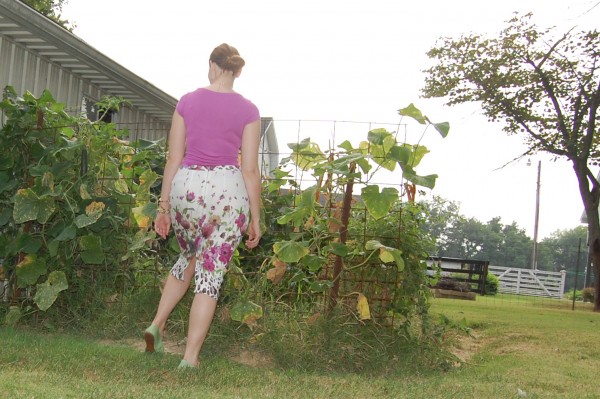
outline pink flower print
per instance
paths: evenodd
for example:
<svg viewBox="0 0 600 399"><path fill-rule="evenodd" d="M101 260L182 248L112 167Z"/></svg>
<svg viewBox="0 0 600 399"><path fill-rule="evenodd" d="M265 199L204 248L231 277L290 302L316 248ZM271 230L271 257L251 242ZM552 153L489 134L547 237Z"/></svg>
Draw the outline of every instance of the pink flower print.
<svg viewBox="0 0 600 399"><path fill-rule="evenodd" d="M208 223L202 226L202 235L204 238L208 238L214 231L215 226L209 223Z"/></svg>
<svg viewBox="0 0 600 399"><path fill-rule="evenodd" d="M199 220L197 224L199 228L203 228L202 227L206 219L206 215L203 215Z"/></svg>
<svg viewBox="0 0 600 399"><path fill-rule="evenodd" d="M188 202L192 202L195 198L195 196L194 192L188 191L186 194L186 199Z"/></svg>
<svg viewBox="0 0 600 399"><path fill-rule="evenodd" d="M177 211L175 216L175 220L179 223L181 223L182 219L182 214L178 211Z"/></svg>
<svg viewBox="0 0 600 399"><path fill-rule="evenodd" d="M224 263L226 264L230 261L233 254L233 250L232 246L228 243L223 243L225 244L222 244L219 250L219 260Z"/></svg>
<svg viewBox="0 0 600 399"><path fill-rule="evenodd" d="M241 231L244 227L246 222L246 216L244 213L240 213L240 214L236 220L235 223Z"/></svg>
<svg viewBox="0 0 600 399"><path fill-rule="evenodd" d="M221 221L221 220L220 216L216 215L214 215L209 219L209 223L216 226L216 225L220 225Z"/></svg>
<svg viewBox="0 0 600 399"><path fill-rule="evenodd" d="M203 260L203 268L209 272L213 272L215 268L215 266L213 258L211 255L210 251L205 251L202 256Z"/></svg>
<svg viewBox="0 0 600 399"><path fill-rule="evenodd" d="M225 207L224 205L223 212L226 213L231 211L231 207L230 205L226 205Z"/></svg>
<svg viewBox="0 0 600 399"><path fill-rule="evenodd" d="M196 250L199 248L203 238L201 235L199 235L195 238L194 242L194 246Z"/></svg>
<svg viewBox="0 0 600 399"><path fill-rule="evenodd" d="M177 235L176 237L181 249L184 250L186 250L188 247L187 243L182 235Z"/></svg>
<svg viewBox="0 0 600 399"><path fill-rule="evenodd" d="M198 205L205 207L203 206L205 206L205 202L203 197L201 196L200 195L197 201Z"/></svg>
<svg viewBox="0 0 600 399"><path fill-rule="evenodd" d="M183 220L183 218L180 222L181 227L187 230L190 229L191 226L188 220Z"/></svg>

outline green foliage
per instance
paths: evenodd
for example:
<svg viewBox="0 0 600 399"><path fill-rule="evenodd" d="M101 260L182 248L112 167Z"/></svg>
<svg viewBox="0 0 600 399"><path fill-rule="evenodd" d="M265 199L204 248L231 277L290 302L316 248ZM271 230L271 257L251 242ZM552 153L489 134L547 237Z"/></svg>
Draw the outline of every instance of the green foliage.
<svg viewBox="0 0 600 399"><path fill-rule="evenodd" d="M499 283L499 279L497 276L490 272L487 273L487 274L485 286L485 294L488 295L495 295L498 293Z"/></svg>
<svg viewBox="0 0 600 399"><path fill-rule="evenodd" d="M423 234L422 226L424 222L422 209L413 203L408 189L419 185L431 188L435 183L436 175L424 176L417 175L416 168L428 151L424 146L396 142L395 134L382 129L375 129L367 133L367 140L355 145L346 140L335 150L322 151L318 145L307 139L288 145L292 153L274 173L276 178L265 183L264 215L277 215L276 223L266 227L262 247L268 250L260 256L268 259L260 264L259 283L251 284L254 294L277 303L284 297L295 309L305 312L315 312L341 301L347 311L355 309L358 293L368 297L383 297L383 301L366 305L363 317L371 305L373 314L384 319L403 320L406 325L417 315L427 314L429 291L426 287L426 266L423 260L427 258L431 243ZM406 185L384 188L370 182L381 168L392 172L398 169ZM434 125L412 105L398 112L428 126ZM294 169L301 170L306 179L317 183L309 187L303 187L303 182L292 179ZM374 282L371 288L358 288L360 284L348 282L360 275ZM250 270L254 267L243 261L251 254L241 252L242 267ZM444 136L448 131L446 123L434 127ZM388 279L401 281L397 286L386 287ZM337 276L336 265L340 265L341 274ZM247 284L237 278L236 284ZM267 216L266 223L272 223Z"/></svg>
<svg viewBox="0 0 600 399"><path fill-rule="evenodd" d="M0 107L6 118L0 134L0 201L2 212L0 219L0 258L4 259L4 273L16 288L22 289L19 299L27 307L31 301L40 309L46 311L67 291L62 301L75 301L69 305L84 312L91 309L84 304L93 301L103 302L101 290L90 290L100 279L113 293L124 288L116 277L126 275L131 265L120 262L135 252L148 251L155 237L149 229L154 210L149 204L158 174L154 172L163 162L163 148L160 143L146 142L130 142L120 139L128 132L116 130L113 125L101 122L93 123L84 118L70 116L64 110L63 104L57 103L49 92L45 91L37 98L29 93L19 97L12 87L6 87Z"/></svg>
<svg viewBox="0 0 600 399"><path fill-rule="evenodd" d="M598 137L600 113L600 30L576 32L572 29L557 37L552 29L541 30L533 23L531 14L513 17L498 35L487 37L475 34L465 35L457 39L445 38L427 53L437 63L427 71L426 82L423 92L426 97L445 97L449 105L476 102L480 104L485 115L492 121L502 121L507 134L522 134L529 149L525 154L542 151L571 161L577 181L587 219L590 247L590 254L595 266L596 273L600 272L600 216L598 209L600 198L600 183L596 177L595 167L600 161L600 141ZM595 309L600 312L600 298L596 298Z"/></svg>
<svg viewBox="0 0 600 399"><path fill-rule="evenodd" d="M42 14L51 20L55 22L67 30L72 31L74 25L69 21L62 18L61 14L63 6L67 3L68 0L19 0L28 5Z"/></svg>
<svg viewBox="0 0 600 399"><path fill-rule="evenodd" d="M575 295L575 300L578 301L582 301L583 299L582 290L575 290L572 288L570 289L564 293L564 298L567 299L572 300L574 295Z"/></svg>
<svg viewBox="0 0 600 399"><path fill-rule="evenodd" d="M513 223L509 225L502 224L500 218L496 217L485 223L473 218L468 218L460 213L460 209L457 203L434 196L431 201L421 203L428 216L428 222L424 227L436 242L438 256L489 261L491 265L521 267L527 267L530 262L532 243L531 239L525 235L525 231Z"/></svg>
<svg viewBox="0 0 600 399"><path fill-rule="evenodd" d="M592 287L587 287L583 289L581 293L582 300L585 302L594 302L594 294L595 296L594 288Z"/></svg>

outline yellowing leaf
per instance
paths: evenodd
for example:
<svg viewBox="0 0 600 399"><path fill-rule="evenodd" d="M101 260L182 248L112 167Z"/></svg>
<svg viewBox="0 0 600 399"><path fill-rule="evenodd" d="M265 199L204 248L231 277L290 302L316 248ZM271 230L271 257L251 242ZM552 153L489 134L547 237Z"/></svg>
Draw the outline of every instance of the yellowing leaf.
<svg viewBox="0 0 600 399"><path fill-rule="evenodd" d="M273 261L274 267L268 270L266 274L267 279L271 280L274 284L278 284L284 276L287 269L287 264L275 257Z"/></svg>
<svg viewBox="0 0 600 399"><path fill-rule="evenodd" d="M80 194L81 198L85 200L87 199L91 199L91 197L85 184L81 184L80 187Z"/></svg>
<svg viewBox="0 0 600 399"><path fill-rule="evenodd" d="M370 320L371 318L369 305L366 296L361 293L358 296L357 306L357 310L359 315L360 320Z"/></svg>
<svg viewBox="0 0 600 399"><path fill-rule="evenodd" d="M139 228L144 229L148 229L146 228L151 227L151 218L148 216L144 214L144 207L137 207L132 209L132 212L137 224Z"/></svg>

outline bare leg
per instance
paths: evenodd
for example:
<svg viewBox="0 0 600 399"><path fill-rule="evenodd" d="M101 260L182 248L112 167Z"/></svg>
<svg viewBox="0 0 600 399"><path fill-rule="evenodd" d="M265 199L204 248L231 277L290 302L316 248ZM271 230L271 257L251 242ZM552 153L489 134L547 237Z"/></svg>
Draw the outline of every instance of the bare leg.
<svg viewBox="0 0 600 399"><path fill-rule="evenodd" d="M158 307L155 317L152 323L158 327L162 336L166 323L169 316L175 307L185 294L189 288L192 279L195 274L195 256L190 261L184 272L184 281L179 280L170 274L167 279Z"/></svg>
<svg viewBox="0 0 600 399"><path fill-rule="evenodd" d="M210 327L217 305L217 300L205 294L196 294L190 312L188 334L185 353L183 359L191 365L197 366L199 361L199 354Z"/></svg>

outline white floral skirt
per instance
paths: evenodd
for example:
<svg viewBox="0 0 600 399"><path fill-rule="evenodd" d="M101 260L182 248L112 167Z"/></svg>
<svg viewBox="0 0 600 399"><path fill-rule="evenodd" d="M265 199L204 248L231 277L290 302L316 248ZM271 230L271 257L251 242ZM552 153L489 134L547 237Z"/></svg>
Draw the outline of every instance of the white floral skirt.
<svg viewBox="0 0 600 399"><path fill-rule="evenodd" d="M240 168L232 165L225 166L189 166L180 168L174 177L170 196L172 225L181 249L181 255L171 270L171 275L183 281L184 271L195 257L195 293L203 293L218 300L220 290L227 267L248 226L249 200Z"/></svg>

